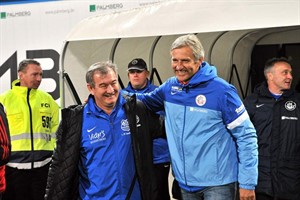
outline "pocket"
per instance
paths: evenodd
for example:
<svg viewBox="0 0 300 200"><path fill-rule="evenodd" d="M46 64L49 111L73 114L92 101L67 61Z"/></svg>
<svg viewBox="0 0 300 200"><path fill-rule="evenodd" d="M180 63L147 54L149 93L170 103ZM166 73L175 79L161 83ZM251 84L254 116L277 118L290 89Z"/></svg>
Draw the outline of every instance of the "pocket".
<svg viewBox="0 0 300 200"><path fill-rule="evenodd" d="M6 115L8 116L7 117L9 124L9 128L11 133L23 133L26 129L26 125L24 119L24 114L22 113L10 113Z"/></svg>

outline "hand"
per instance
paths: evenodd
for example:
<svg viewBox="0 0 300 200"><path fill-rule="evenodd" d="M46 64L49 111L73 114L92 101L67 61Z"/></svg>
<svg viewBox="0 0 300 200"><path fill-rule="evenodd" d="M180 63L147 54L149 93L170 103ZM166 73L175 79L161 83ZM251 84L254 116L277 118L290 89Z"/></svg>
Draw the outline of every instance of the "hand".
<svg viewBox="0 0 300 200"><path fill-rule="evenodd" d="M249 190L240 188L239 191L240 200L255 200L255 191L253 190Z"/></svg>

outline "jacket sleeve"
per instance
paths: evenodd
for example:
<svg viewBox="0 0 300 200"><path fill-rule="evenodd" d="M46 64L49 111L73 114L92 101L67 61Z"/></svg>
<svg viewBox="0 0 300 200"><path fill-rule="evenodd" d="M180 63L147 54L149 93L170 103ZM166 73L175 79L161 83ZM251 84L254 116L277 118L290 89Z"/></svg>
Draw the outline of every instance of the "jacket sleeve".
<svg viewBox="0 0 300 200"><path fill-rule="evenodd" d="M56 133L56 138L57 140L55 149L52 157L52 161L49 169L47 182L45 200L56 200L67 199L74 200L78 198L78 168L80 148L81 129L82 123L82 111L77 112L74 110L80 110L82 109L81 105L73 109L62 109L62 120Z"/></svg>
<svg viewBox="0 0 300 200"><path fill-rule="evenodd" d="M239 97L235 91L236 90L227 90L225 101L223 113L228 117L225 117L226 124L228 129L235 139L237 145L238 165L238 180L240 188L254 190L257 184L258 176L258 148L256 131L242 102Z"/></svg>
<svg viewBox="0 0 300 200"><path fill-rule="evenodd" d="M130 96L125 96L126 101L125 108L126 115L129 123L131 135L132 143L133 150L135 159L135 163L142 196L142 199L146 200L150 200L157 199L157 195L158 187L156 183L155 175L153 167L153 140L150 131L153 127L150 127L152 123L155 123L152 118L150 118L149 112L143 103L139 101L136 101L136 95ZM158 121L158 114L156 118Z"/></svg>
<svg viewBox="0 0 300 200"><path fill-rule="evenodd" d="M157 90L156 89L154 94L150 93L130 93L124 90L122 92L123 97L125 98L127 102L131 102L129 105L131 112L135 109L136 105L140 110L140 112L143 112L146 116L147 120L149 124L150 133L151 133L153 139L158 138L166 138L166 135L164 123L164 112L162 108L163 104L159 106L158 105L160 101L163 102L162 98L160 96L156 98L156 94L160 93L161 89ZM155 107L151 106L152 104L156 106ZM149 104L149 106L147 106L147 101ZM135 103L131 103L133 102L137 102ZM155 102L157 103L152 103Z"/></svg>
<svg viewBox="0 0 300 200"><path fill-rule="evenodd" d="M60 113L60 109L58 105L52 98L51 96L52 106L51 104L52 111L51 128L52 139L53 138L51 141L52 142L54 147L55 147L56 143L55 134L58 128L60 120L59 117Z"/></svg>
<svg viewBox="0 0 300 200"><path fill-rule="evenodd" d="M257 103L258 99L258 98L257 94L253 94L245 98L243 102L248 113L250 117L251 120L252 118L255 113L255 104Z"/></svg>
<svg viewBox="0 0 300 200"><path fill-rule="evenodd" d="M250 120L248 115L245 110L245 120L237 126L231 128L231 132L234 136L236 138L239 163L238 180L240 188L254 190L257 184L258 176L258 149L256 132L254 127Z"/></svg>
<svg viewBox="0 0 300 200"><path fill-rule="evenodd" d="M2 104L0 104L0 158L1 156L0 162L0 166L4 165L8 162L10 154L11 146L10 139L10 135L8 123L4 109Z"/></svg>
<svg viewBox="0 0 300 200"><path fill-rule="evenodd" d="M149 122L150 132L152 136L152 138L166 138L166 135L164 123L164 116L160 115L159 115L148 109L147 111Z"/></svg>
<svg viewBox="0 0 300 200"><path fill-rule="evenodd" d="M149 93L138 93L136 94L138 99L144 103L147 108L155 112L163 111L164 109L164 89L165 83L162 84L162 85L157 88L153 91Z"/></svg>

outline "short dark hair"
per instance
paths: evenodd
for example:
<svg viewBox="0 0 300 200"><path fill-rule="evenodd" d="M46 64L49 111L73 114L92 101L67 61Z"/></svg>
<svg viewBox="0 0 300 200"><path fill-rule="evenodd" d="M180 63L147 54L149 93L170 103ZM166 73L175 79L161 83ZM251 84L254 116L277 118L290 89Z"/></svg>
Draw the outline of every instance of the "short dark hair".
<svg viewBox="0 0 300 200"><path fill-rule="evenodd" d="M19 63L18 72L22 71L23 72L24 72L29 64L32 64L40 66L40 63L37 61L33 59L25 59L23 60Z"/></svg>
<svg viewBox="0 0 300 200"><path fill-rule="evenodd" d="M290 61L287 58L283 57L277 58L279 57L276 57L272 58L266 61L264 69L264 74L266 78L266 74L270 72L271 69L276 63L281 62L285 62L289 64L290 65L291 65Z"/></svg>

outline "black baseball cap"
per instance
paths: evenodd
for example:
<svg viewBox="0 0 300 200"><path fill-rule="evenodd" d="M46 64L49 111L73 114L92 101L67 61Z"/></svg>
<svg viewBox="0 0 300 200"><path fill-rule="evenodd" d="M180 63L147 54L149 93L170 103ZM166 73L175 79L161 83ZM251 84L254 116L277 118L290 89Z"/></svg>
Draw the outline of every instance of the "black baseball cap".
<svg viewBox="0 0 300 200"><path fill-rule="evenodd" d="M140 71L147 70L147 66L145 61L143 59L139 58L136 58L132 60L128 65L128 70L126 71L134 70L138 70Z"/></svg>

